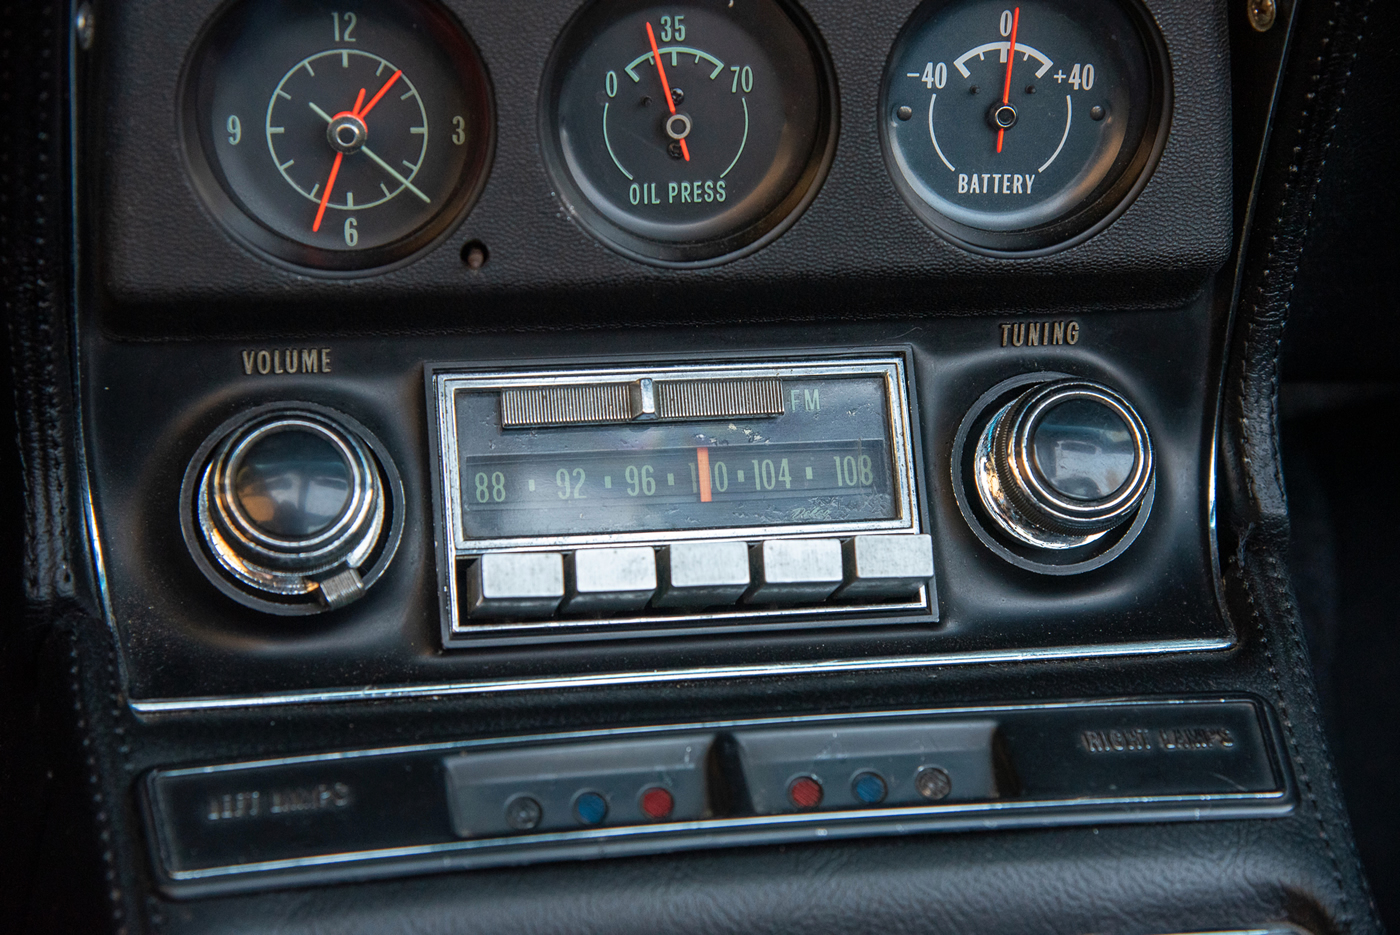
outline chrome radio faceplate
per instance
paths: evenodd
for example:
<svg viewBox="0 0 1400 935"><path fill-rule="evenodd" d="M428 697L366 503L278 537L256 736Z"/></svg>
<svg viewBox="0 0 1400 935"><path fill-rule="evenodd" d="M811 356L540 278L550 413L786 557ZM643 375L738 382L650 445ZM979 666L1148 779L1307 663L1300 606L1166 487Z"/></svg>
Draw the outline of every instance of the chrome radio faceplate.
<svg viewBox="0 0 1400 935"><path fill-rule="evenodd" d="M936 619L931 546L920 510L907 372L903 355L864 358L783 360L634 367L478 372L450 365L429 365L427 375L438 438L440 549L445 645L600 638L720 630L843 625L880 618Z"/></svg>

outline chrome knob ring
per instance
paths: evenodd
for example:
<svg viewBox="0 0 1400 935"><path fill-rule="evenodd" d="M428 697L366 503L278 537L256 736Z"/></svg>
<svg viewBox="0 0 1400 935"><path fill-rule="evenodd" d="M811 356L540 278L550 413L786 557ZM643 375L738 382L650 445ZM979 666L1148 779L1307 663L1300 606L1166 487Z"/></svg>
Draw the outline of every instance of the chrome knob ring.
<svg viewBox="0 0 1400 935"><path fill-rule="evenodd" d="M358 598L382 571L397 542L402 521L393 501L399 497L397 475L381 453L348 418L310 407L273 406L226 423L206 443L186 474L186 539L205 573L225 592L259 608L277 613L308 613L340 607Z"/></svg>
<svg viewBox="0 0 1400 935"><path fill-rule="evenodd" d="M973 462L974 487L985 510L999 528L1019 542L1039 548L1065 550L1091 544L1135 514L1153 480L1154 460L1149 434L1140 416L1126 400L1106 387L1088 381L1064 380L1036 385L1002 407L990 420L978 439Z"/></svg>

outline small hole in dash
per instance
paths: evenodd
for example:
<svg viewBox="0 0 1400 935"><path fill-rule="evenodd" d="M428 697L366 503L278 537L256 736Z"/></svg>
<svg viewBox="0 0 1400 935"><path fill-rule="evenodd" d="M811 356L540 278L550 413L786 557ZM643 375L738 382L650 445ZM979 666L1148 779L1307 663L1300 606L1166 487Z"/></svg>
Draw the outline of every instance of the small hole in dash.
<svg viewBox="0 0 1400 935"><path fill-rule="evenodd" d="M485 245L481 241L474 240L466 243L461 250L462 262L473 272L480 270L487 262L489 258L489 253Z"/></svg>

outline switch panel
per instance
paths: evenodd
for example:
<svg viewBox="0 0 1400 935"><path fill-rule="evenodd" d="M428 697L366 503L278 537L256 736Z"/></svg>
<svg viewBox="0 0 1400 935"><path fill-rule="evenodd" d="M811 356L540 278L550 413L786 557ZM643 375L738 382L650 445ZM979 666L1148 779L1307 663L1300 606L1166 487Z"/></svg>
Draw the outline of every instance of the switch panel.
<svg viewBox="0 0 1400 935"><path fill-rule="evenodd" d="M460 754L444 760L453 828L461 838L491 837L530 831L559 831L660 821L700 820L709 814L705 767L715 738L710 734L689 734L654 740L635 740L504 749Z"/></svg>
<svg viewBox="0 0 1400 935"><path fill-rule="evenodd" d="M917 722L875 726L792 728L739 731L734 734L753 812L762 815L822 809L848 809L875 806L927 805L936 802L998 799L1002 793L994 765L993 746L998 724L994 720L976 719L956 722ZM1001 786L1011 781L1003 776Z"/></svg>

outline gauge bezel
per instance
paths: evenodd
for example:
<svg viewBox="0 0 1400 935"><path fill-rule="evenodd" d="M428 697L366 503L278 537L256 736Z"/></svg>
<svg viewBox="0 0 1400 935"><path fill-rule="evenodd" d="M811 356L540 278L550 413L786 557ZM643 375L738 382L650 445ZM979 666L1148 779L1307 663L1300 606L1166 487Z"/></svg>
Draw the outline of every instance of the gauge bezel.
<svg viewBox="0 0 1400 935"><path fill-rule="evenodd" d="M661 241L639 235L608 217L592 203L569 170L559 137L559 101L569 67L587 46L586 29L592 18L607 16L600 8L610 0L591 0L577 10L559 34L547 60L540 89L538 123L544 165L558 197L571 218L601 243L631 260L667 268L703 268L723 264L756 252L780 236L798 220L816 197L828 175L835 156L840 124L839 92L832 57L816 25L801 7L790 0L771 0L789 18L808 48L817 77L818 101L815 140L805 168L781 201L755 222L722 237L692 242Z"/></svg>
<svg viewBox="0 0 1400 935"><path fill-rule="evenodd" d="M220 36L220 32L249 0L227 0L205 22L182 63L177 93L177 131L181 153L190 181L204 207L228 237L261 259L298 273L330 278L355 278L380 274L413 262L451 237L474 206L486 184L495 157L497 124L494 88L482 53L458 17L438 0L396 0L416 7L430 30L423 40L440 44L457 63L459 73L473 76L462 92L470 102L471 131L476 141L451 195L429 220L409 235L387 244L360 249L326 250L293 240L264 225L231 189L219 165L207 123L200 116L213 92L209 83L201 80L215 46L232 42L234 35Z"/></svg>
<svg viewBox="0 0 1400 935"><path fill-rule="evenodd" d="M961 0L923 0L901 27L881 73L877 131L886 166L899 194L918 217L938 235L969 252L996 257L1030 257L1047 255L1080 244L1106 229L1128 209L1148 183L1159 162L1170 131L1174 99L1170 57L1160 27L1141 0L1108 0L1117 4L1134 27L1147 60L1147 72L1153 84L1145 91L1149 109L1137 146L1125 147L1094 192L1074 209L1045 224L1009 231L990 230L952 220L920 196L900 165L890 138L890 75L905 54L910 37L920 33L937 14Z"/></svg>

